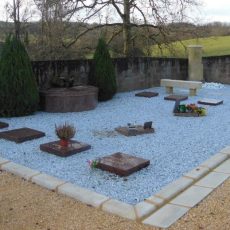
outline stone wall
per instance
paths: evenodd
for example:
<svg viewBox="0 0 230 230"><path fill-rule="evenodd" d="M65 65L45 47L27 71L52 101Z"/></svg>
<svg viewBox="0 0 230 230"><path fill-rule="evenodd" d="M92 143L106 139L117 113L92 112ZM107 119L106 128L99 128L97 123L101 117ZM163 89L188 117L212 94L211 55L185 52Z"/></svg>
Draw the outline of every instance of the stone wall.
<svg viewBox="0 0 230 230"><path fill-rule="evenodd" d="M134 58L130 59L122 58L113 59L117 78L118 88L119 91L127 91L137 89L141 89L148 88L154 86L159 86L160 82L160 79L164 78L179 79L187 79L188 65L187 59L161 58ZM74 78L74 85L87 84L88 79L88 75L92 61L90 60L72 60L70 61L40 61L32 62L34 72L38 81L40 88L48 88L50 82L53 77L62 78Z"/></svg>
<svg viewBox="0 0 230 230"><path fill-rule="evenodd" d="M50 84L51 81L55 78L73 78L76 85L86 85L88 81L88 73L90 69L90 60L67 60L63 61L59 60L61 61L36 61L32 62L32 64L33 70L37 79L38 85L39 83L40 88L49 88Z"/></svg>
<svg viewBox="0 0 230 230"><path fill-rule="evenodd" d="M129 59L123 58L113 59L117 78L118 88L119 91L128 91L136 89L142 89L160 85L160 79L165 78L187 80L188 78L188 59L166 58L147 58L143 57L141 58L133 58ZM92 62L91 60L68 60L66 61L40 61L32 62L34 72L37 78L40 88L48 88L50 80L54 77L61 78L74 78L74 85L85 85L88 81L88 76ZM222 56L218 57L213 57L203 58L204 76L204 80L208 82L218 82L228 84L230 84L230 56Z"/></svg>
<svg viewBox="0 0 230 230"><path fill-rule="evenodd" d="M215 82L227 84L230 84L230 55L226 56L222 56L210 57L203 58L204 74L204 80L208 82Z"/></svg>

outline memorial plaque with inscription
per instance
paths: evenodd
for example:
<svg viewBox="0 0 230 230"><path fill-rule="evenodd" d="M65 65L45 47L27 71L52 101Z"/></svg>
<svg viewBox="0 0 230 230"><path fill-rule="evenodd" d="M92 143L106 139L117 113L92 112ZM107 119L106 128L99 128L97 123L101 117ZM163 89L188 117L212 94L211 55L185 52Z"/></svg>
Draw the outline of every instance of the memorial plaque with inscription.
<svg viewBox="0 0 230 230"><path fill-rule="evenodd" d="M150 161L145 159L126 154L118 152L119 153L117 153L101 158L97 165L97 168L113 173L114 173L120 176L127 176L133 173L138 171L143 168L148 166L150 163Z"/></svg>
<svg viewBox="0 0 230 230"><path fill-rule="evenodd" d="M31 140L43 137L45 136L45 133L41 132L40 131L28 128L19 128L21 129L17 129L1 132L0 133L0 138L6 139L7 140L17 142L15 143L20 143Z"/></svg>
<svg viewBox="0 0 230 230"><path fill-rule="evenodd" d="M171 95L164 97L164 100L179 101L187 100L188 98L188 96L178 95Z"/></svg>
<svg viewBox="0 0 230 230"><path fill-rule="evenodd" d="M0 129L5 128L7 128L9 125L8 124L4 122L0 122Z"/></svg>
<svg viewBox="0 0 230 230"><path fill-rule="evenodd" d="M158 96L159 94L160 93L153 92L143 91L145 92L136 93L135 96L141 97L145 97L149 98Z"/></svg>
<svg viewBox="0 0 230 230"><path fill-rule="evenodd" d="M121 134L130 137L128 136L133 136L147 134L154 133L154 128L144 128L144 126L140 125L135 125L137 126L129 127L119 127L114 129Z"/></svg>
<svg viewBox="0 0 230 230"><path fill-rule="evenodd" d="M214 106L218 105L223 104L223 100L211 99L205 99L207 98L200 100L198 102L199 104L210 105Z"/></svg>
<svg viewBox="0 0 230 230"><path fill-rule="evenodd" d="M40 146L40 150L62 157L67 157L83 151L85 151L91 148L91 146L85 143L84 143L77 141L71 140L68 147L62 147L59 143L59 141L50 142L45 144L41 144Z"/></svg>

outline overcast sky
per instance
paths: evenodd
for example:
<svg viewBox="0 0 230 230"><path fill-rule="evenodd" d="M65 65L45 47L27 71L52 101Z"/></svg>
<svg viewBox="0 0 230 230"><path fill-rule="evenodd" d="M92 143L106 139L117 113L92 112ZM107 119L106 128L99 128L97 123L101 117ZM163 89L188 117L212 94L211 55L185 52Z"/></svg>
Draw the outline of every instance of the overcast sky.
<svg viewBox="0 0 230 230"><path fill-rule="evenodd" d="M203 2L203 7L200 7L199 13L197 13L197 17L199 17L203 23L207 22L211 22L216 21L226 22L230 23L230 0L199 0ZM5 20L6 18L6 16L4 12L4 5L5 5L7 1L13 1L11 0L0 0L0 20ZM29 0L25 0L23 1L27 1Z"/></svg>

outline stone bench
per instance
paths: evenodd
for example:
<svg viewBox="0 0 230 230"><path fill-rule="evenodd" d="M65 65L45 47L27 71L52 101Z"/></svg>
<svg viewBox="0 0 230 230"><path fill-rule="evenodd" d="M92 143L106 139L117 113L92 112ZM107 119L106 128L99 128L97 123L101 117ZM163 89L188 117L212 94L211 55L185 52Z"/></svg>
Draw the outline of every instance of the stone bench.
<svg viewBox="0 0 230 230"><path fill-rule="evenodd" d="M195 96L196 94L197 89L203 88L202 87L202 82L198 81L191 81L179 80L165 79L161 79L161 86L167 87L166 88L166 92L170 94L174 93L173 92L173 89L174 87L181 88L189 89L189 95L191 96Z"/></svg>

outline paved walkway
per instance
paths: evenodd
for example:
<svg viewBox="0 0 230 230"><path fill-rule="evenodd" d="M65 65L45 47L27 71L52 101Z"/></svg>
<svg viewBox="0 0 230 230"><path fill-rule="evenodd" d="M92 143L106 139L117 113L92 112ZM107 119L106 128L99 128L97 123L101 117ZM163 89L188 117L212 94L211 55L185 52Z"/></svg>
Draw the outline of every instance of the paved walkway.
<svg viewBox="0 0 230 230"><path fill-rule="evenodd" d="M7 230L31 230L35 229L54 230L69 230L73 229L80 230L130 230L153 230L158 229L149 226L140 224L107 214L63 196L57 194L5 172L0 172L0 229ZM230 178L225 183L213 192L210 196L197 206L189 211L188 213L169 229L172 230L179 229L198 230L202 229L215 230L226 230L230 229Z"/></svg>

